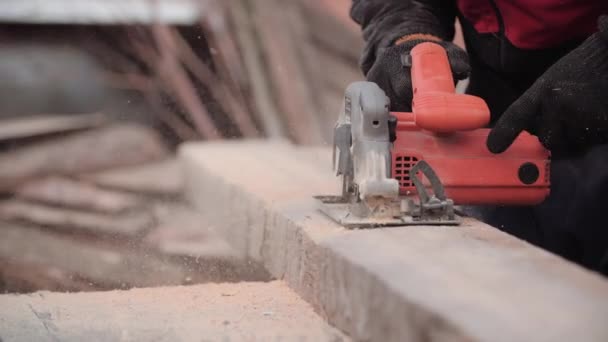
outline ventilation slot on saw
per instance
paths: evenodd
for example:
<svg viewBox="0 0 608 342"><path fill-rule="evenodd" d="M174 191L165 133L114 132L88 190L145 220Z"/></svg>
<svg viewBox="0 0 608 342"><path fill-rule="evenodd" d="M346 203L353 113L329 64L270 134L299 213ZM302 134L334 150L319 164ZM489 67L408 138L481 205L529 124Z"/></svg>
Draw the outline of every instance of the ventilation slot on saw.
<svg viewBox="0 0 608 342"><path fill-rule="evenodd" d="M395 155L393 159L393 177L398 181L401 188L409 188L414 187L413 183L410 176L410 172L411 168L415 166L419 159L416 157L408 155Z"/></svg>

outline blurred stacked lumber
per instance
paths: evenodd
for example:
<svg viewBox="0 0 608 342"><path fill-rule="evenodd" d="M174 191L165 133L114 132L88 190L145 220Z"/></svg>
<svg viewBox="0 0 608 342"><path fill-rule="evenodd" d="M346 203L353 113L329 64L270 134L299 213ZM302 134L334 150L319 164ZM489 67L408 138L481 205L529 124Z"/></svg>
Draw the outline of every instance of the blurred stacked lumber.
<svg viewBox="0 0 608 342"><path fill-rule="evenodd" d="M0 292L26 292L39 290L82 291L149 286L174 285L216 281L256 280L265 279L266 273L259 266L242 263L242 257L233 251L182 199L182 173L178 163L157 133L149 128L134 124L107 124L98 127L40 137L32 141L20 140L18 146L0 152L0 278Z"/></svg>
<svg viewBox="0 0 608 342"><path fill-rule="evenodd" d="M320 144L330 142L334 123L341 105L344 89L351 82L362 78L357 62L362 43L360 31L348 16L350 1L255 0L210 0L202 3L200 25L178 26L161 23L149 25L132 25L111 29L97 28L95 40L84 40L84 46L106 66L106 77L113 88L136 91L141 94L151 108L151 112L183 140L242 137L251 138L260 136L290 139L299 144Z"/></svg>
<svg viewBox="0 0 608 342"><path fill-rule="evenodd" d="M0 119L35 115L76 113L81 114L92 108L120 121L136 121L156 128L173 143L188 140L242 137L254 138L262 135L244 97L217 68L207 37L203 16L213 9L205 0L137 0L125 2L118 0L58 0L36 4L11 0L7 5L7 11L0 13L0 31L4 33L0 43ZM9 132L1 131L0 137L12 138L19 134L38 134L33 128L21 133L12 128ZM31 70L38 70L37 77L30 80Z"/></svg>
<svg viewBox="0 0 608 342"><path fill-rule="evenodd" d="M112 0L56 0L25 7L21 0L11 0L5 5L13 10L0 13L0 95L0 216L0 291L67 290L80 291L199 282L266 279L269 275L258 265L246 263L181 200L181 174L172 157L171 146L185 140L271 137L291 140L301 144L319 144L331 141L331 133L346 84L361 77L356 62L361 43L359 29L348 19L349 0L229 0ZM33 82L29 82L32 70L38 70Z"/></svg>
<svg viewBox="0 0 608 342"><path fill-rule="evenodd" d="M182 28L158 23L153 25L124 26L111 29L101 28L96 29L96 39L84 43L85 48L104 65L106 81L110 87L128 93L129 100L140 100L145 103L153 118L164 124L181 140L214 139L238 137L255 138L261 134L244 98L236 89L229 87L227 80L219 75L211 58L211 52L204 39L204 32L197 26Z"/></svg>
<svg viewBox="0 0 608 342"><path fill-rule="evenodd" d="M326 143L331 141L332 131L341 103L345 88L349 83L362 77L357 64L362 43L359 30L348 16L350 1L342 0L293 1L270 0L261 1L249 0L216 1L216 10L223 14L213 16L222 20L210 20L211 46L216 42L220 55L215 58L232 73L251 102L253 110L267 135L271 137L290 137L297 143L308 144Z"/></svg>
<svg viewBox="0 0 608 342"><path fill-rule="evenodd" d="M82 86L63 87L65 80L83 73L70 70L75 65L100 69L101 78L113 97L109 107L101 110L123 120L140 116L139 122L153 122L178 143L185 140L258 137L287 138L302 144L319 144L331 141L331 131L340 106L344 89L349 83L362 77L357 62L362 43L360 29L347 17L351 0L263 0L179 0L140 0L132 2L86 0L95 2L96 6L79 5L78 10L58 18L51 4L42 6L34 18L15 1L10 1L16 18L0 14L0 31L6 32L0 44L5 53L0 55L0 62L12 62L22 74L39 64L54 72L43 73L40 82L29 92L38 96L27 96L28 91L20 90L23 105L47 95L48 84L56 84L65 101L76 103L91 96L75 96L74 88L89 92L101 91L76 76L71 82ZM31 107L43 111L46 102ZM21 103L13 99L6 99L1 103ZM157 18L150 14L157 11L163 14ZM3 75L0 79L12 79L13 75Z"/></svg>

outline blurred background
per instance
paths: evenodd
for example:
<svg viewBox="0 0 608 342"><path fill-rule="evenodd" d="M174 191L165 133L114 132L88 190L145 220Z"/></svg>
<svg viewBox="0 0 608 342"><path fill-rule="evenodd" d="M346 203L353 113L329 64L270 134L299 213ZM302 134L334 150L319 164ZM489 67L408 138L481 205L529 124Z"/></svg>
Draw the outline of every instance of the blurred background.
<svg viewBox="0 0 608 342"><path fill-rule="evenodd" d="M345 84L360 77L357 60L361 45L359 30L348 17L349 0L284 1L208 0L5 0L0 11L2 51L0 57L0 106L2 118L12 119L39 113L68 114L102 112L110 119L134 121L156 128L171 142L195 139L215 139L241 137L284 137L299 143L316 144L327 142Z"/></svg>
<svg viewBox="0 0 608 342"><path fill-rule="evenodd" d="M332 141L331 134L345 88L351 82L362 78L356 62L362 45L359 28L348 18L349 0L1 0L0 13L0 292L26 292L38 290L83 291L215 281L262 280L268 278L263 268L243 262L181 198L181 171L173 156L177 146L184 141L247 138L288 139L298 144L321 145Z"/></svg>

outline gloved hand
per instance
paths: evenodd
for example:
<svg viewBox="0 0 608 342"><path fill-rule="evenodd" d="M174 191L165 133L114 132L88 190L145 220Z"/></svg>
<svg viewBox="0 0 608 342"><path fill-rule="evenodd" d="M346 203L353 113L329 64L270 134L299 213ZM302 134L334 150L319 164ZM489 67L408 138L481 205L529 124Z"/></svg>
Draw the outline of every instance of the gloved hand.
<svg viewBox="0 0 608 342"><path fill-rule="evenodd" d="M411 111L412 93L412 86L410 68L403 66L401 56L408 53L418 44L427 41L432 41L442 46L446 49L455 80L461 80L467 78L470 71L470 68L466 52L454 44L444 41L419 39L408 40L388 48L378 57L369 71L366 76L368 81L377 83L379 87L385 91L390 100L391 106L391 110L404 112Z"/></svg>
<svg viewBox="0 0 608 342"><path fill-rule="evenodd" d="M504 152L524 129L537 136L542 144L555 154L564 155L579 153L591 146L608 142L608 16L603 16L599 21L600 31L590 37L580 46L562 58L545 72L523 95L508 108L498 121L488 137L487 148L494 153Z"/></svg>

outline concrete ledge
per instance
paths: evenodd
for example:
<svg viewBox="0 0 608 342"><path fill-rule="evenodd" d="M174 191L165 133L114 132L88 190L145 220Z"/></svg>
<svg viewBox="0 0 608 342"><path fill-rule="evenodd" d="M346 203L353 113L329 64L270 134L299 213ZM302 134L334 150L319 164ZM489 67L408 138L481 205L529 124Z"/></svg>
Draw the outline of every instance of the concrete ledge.
<svg viewBox="0 0 608 342"><path fill-rule="evenodd" d="M186 144L179 153L185 167L187 195L191 201L235 247L262 262L275 277L283 279L322 315L356 340L407 341L608 341L608 282L599 276L476 221L468 219L463 227L418 227L347 231L320 214L312 195L337 193L339 185L330 168L329 151L325 149L299 149L283 143L256 142L234 143Z"/></svg>

